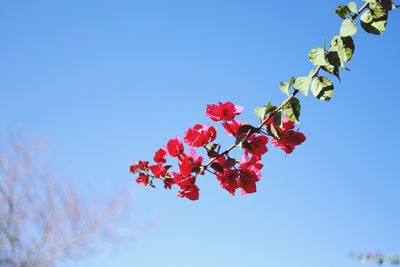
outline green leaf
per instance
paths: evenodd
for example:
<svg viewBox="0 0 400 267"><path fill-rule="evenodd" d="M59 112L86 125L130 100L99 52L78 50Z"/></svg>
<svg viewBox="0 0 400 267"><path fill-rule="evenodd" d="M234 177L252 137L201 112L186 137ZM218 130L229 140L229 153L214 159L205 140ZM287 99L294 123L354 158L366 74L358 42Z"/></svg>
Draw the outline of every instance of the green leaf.
<svg viewBox="0 0 400 267"><path fill-rule="evenodd" d="M349 37L341 37L345 51L345 61L348 62L351 60L355 51L355 45L353 40L352 37L348 36Z"/></svg>
<svg viewBox="0 0 400 267"><path fill-rule="evenodd" d="M274 115L273 120L274 124L279 126L280 125L281 125L282 116L282 112L278 112Z"/></svg>
<svg viewBox="0 0 400 267"><path fill-rule="evenodd" d="M261 107L256 108L254 111L257 117L263 120L266 115L271 112L275 110L276 110L277 107L272 105L270 101L268 104L268 105Z"/></svg>
<svg viewBox="0 0 400 267"><path fill-rule="evenodd" d="M369 8L371 11L375 20L381 19L382 20L387 20L388 16L388 10L385 8L379 3L370 3L369 6Z"/></svg>
<svg viewBox="0 0 400 267"><path fill-rule="evenodd" d="M242 148L246 149L250 151L253 151L253 147L252 146L249 142L245 140L245 141L242 142L241 147Z"/></svg>
<svg viewBox="0 0 400 267"><path fill-rule="evenodd" d="M354 2L350 2L348 5L349 10L354 13L357 13L358 12L356 3Z"/></svg>
<svg viewBox="0 0 400 267"><path fill-rule="evenodd" d="M342 39L341 36L335 36L332 40L330 49L327 55L328 62L332 65L335 66L339 67L346 68L345 61L346 63L346 53L344 44Z"/></svg>
<svg viewBox="0 0 400 267"><path fill-rule="evenodd" d="M308 76L306 76L298 77L295 81L294 85L293 86L296 90L300 91L305 97L306 95L307 97L308 93L312 78L315 72L314 70L311 70Z"/></svg>
<svg viewBox="0 0 400 267"><path fill-rule="evenodd" d="M340 67L342 63L341 62L339 55L337 51L329 51L327 55L327 59L329 63L330 64L335 67Z"/></svg>
<svg viewBox="0 0 400 267"><path fill-rule="evenodd" d="M378 35L382 34L385 31L387 23L388 15L388 11L380 4L376 2L370 2L369 5L369 10L365 11L362 15L360 19L362 28L367 32L370 33Z"/></svg>
<svg viewBox="0 0 400 267"><path fill-rule="evenodd" d="M327 72L335 76L340 80L338 81L342 80L340 78L339 67L334 66L330 65L326 65L328 66L323 66L322 69Z"/></svg>
<svg viewBox="0 0 400 267"><path fill-rule="evenodd" d="M364 12L360 19L362 28L367 32L373 34L379 35L383 33L386 27L386 21L375 21L372 14L370 10L368 10Z"/></svg>
<svg viewBox="0 0 400 267"><path fill-rule="evenodd" d="M315 48L311 50L309 54L309 58L311 62L312 63L316 66L322 66L327 65L326 57L325 52L326 51L322 48Z"/></svg>
<svg viewBox="0 0 400 267"><path fill-rule="evenodd" d="M224 169L223 168L219 163L215 162L214 162L209 166L212 168L216 171L222 174L224 173Z"/></svg>
<svg viewBox="0 0 400 267"><path fill-rule="evenodd" d="M294 97L292 100L283 107L283 111L288 118L292 121L297 122L299 122L300 113L301 109L300 101L296 98Z"/></svg>
<svg viewBox="0 0 400 267"><path fill-rule="evenodd" d="M311 90L314 96L319 99L325 101L329 101L333 95L334 89L333 83L327 78L325 77L317 77L312 81L311 86Z"/></svg>
<svg viewBox="0 0 400 267"><path fill-rule="evenodd" d="M245 124L247 125L244 125L240 126L238 130L239 136L243 134L247 134L252 135L250 134L258 133L259 131L259 129L251 125Z"/></svg>
<svg viewBox="0 0 400 267"><path fill-rule="evenodd" d="M265 112L265 107L258 107L256 108L255 108L254 112L256 116L262 120L264 119L266 113Z"/></svg>
<svg viewBox="0 0 400 267"><path fill-rule="evenodd" d="M278 139L279 140L281 136L280 136L279 132L275 127L274 125L270 124L265 128L267 128L267 132L276 139Z"/></svg>
<svg viewBox="0 0 400 267"><path fill-rule="evenodd" d="M207 154L209 158L213 158L218 157L219 153L219 151L221 147L219 144L214 144L216 143L208 145Z"/></svg>
<svg viewBox="0 0 400 267"><path fill-rule="evenodd" d="M387 11L391 11L393 9L393 5L394 5L391 0L378 0L378 3Z"/></svg>
<svg viewBox="0 0 400 267"><path fill-rule="evenodd" d="M295 78L293 77L292 76L289 82L290 83L285 83L281 82L280 84L280 88L282 92L289 96L289 91L291 87L292 87L295 81Z"/></svg>
<svg viewBox="0 0 400 267"><path fill-rule="evenodd" d="M342 22L340 31L340 35L344 37L351 36L355 35L357 31L357 27L352 18L347 18Z"/></svg>
<svg viewBox="0 0 400 267"><path fill-rule="evenodd" d="M348 6L345 6L343 5L336 8L336 14L343 19L347 19L346 18L351 12Z"/></svg>

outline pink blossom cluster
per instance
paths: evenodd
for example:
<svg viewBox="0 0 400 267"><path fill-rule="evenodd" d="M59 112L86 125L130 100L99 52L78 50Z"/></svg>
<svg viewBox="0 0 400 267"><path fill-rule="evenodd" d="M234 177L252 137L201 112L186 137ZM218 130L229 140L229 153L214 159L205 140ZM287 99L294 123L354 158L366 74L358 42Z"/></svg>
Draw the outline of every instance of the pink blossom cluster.
<svg viewBox="0 0 400 267"><path fill-rule="evenodd" d="M267 120L257 127L252 126L243 121L241 122L235 118L242 113L243 108L230 102L216 104L208 104L206 110L206 114L212 121L221 123L226 133L235 138L235 145L221 153L221 145L215 142L217 135L216 127L208 125L196 124L185 132L183 141L178 137L170 139L165 146L155 152L152 165L149 161L140 161L130 166L130 172L137 175L136 182L142 185L154 187L154 180L158 179L163 181L164 188L170 189L174 186L179 187L178 196L192 200L199 200L199 189L196 183L199 176L204 175L206 171L215 175L221 187L234 196L238 189L243 194L255 193L257 189L256 184L261 180L262 157L268 150L267 145L270 137L272 145L280 148L288 154L293 152L294 148L305 141L306 137L294 129L294 123L284 116L280 125L275 125L273 120ZM240 147L243 153L240 158L233 158L228 154L234 147ZM178 165L176 171L172 171L172 166L167 163L168 157L177 159ZM197 153L195 149L204 149L208 158L207 162ZM277 131L273 136L269 131L264 131L271 123Z"/></svg>

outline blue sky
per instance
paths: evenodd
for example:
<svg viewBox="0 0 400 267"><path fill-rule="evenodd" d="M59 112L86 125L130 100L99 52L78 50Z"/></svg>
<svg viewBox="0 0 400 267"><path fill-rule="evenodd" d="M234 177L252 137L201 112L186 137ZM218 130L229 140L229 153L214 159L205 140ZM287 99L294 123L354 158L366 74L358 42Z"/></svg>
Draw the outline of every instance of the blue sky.
<svg viewBox="0 0 400 267"><path fill-rule="evenodd" d="M351 267L360 265L347 257L350 251L380 250L388 254L400 253L398 152L400 148L397 99L400 28L400 16L398 11L391 14L387 31L380 37L368 35L360 29L355 38L356 54L350 65L351 72L343 72L332 102L323 103L311 97L302 100L301 130L308 136L307 142L287 158L282 151L271 148L264 160L263 180L258 184L258 194L233 198L220 188L214 177L206 176L199 181L201 200L196 202L175 198L176 191L153 190L139 187L128 173L129 165L135 161L152 157L155 150L196 123L209 123L204 114L206 104L229 100L246 108L242 119L256 122L252 110L270 100L279 104L284 98L277 85L291 76L305 75L312 67L307 56L310 48L317 47L339 32L340 19L333 13L336 6L343 3L335 0L285 1L133 1L52 1L38 0L34 1L3 1L0 10L0 110L1 132L12 131L46 140L51 156L51 163L59 174L83 189L90 187L100 194L107 194L120 188L130 188L136 195L132 217L131 228L156 221L156 226L144 235L81 262L66 262L63 266L136 266L191 267L210 266ZM227 146L230 140L222 136L222 140Z"/></svg>

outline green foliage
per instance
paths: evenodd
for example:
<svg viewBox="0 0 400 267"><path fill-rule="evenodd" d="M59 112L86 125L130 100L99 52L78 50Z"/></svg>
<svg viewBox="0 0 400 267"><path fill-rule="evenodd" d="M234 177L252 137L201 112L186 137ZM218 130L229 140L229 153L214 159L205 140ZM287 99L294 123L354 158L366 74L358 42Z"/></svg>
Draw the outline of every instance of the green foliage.
<svg viewBox="0 0 400 267"><path fill-rule="evenodd" d="M312 63L316 66L323 66L328 65L326 58L325 48L315 48L311 50L309 54L309 58L311 62Z"/></svg>
<svg viewBox="0 0 400 267"><path fill-rule="evenodd" d="M348 6L345 6L343 5L336 8L336 14L343 19L346 19L347 16L351 14L351 11Z"/></svg>
<svg viewBox="0 0 400 267"><path fill-rule="evenodd" d="M317 77L312 81L311 86L311 90L314 96L319 99L324 101L328 101L331 99L334 92L334 87L332 82L326 77Z"/></svg>
<svg viewBox="0 0 400 267"><path fill-rule="evenodd" d="M363 13L361 17L361 25L366 32L378 35L382 34L386 28L388 17L388 13L392 8L393 3L390 1L382 1L384 0L378 2L374 0L368 0L369 6L369 10Z"/></svg>
<svg viewBox="0 0 400 267"><path fill-rule="evenodd" d="M360 262L364 264L370 264L386 265L384 264L391 265L396 265L396 266L400 264L400 258L397 256L390 256L392 257L384 256L379 252L375 254L371 253L365 254L352 254L351 257Z"/></svg>
<svg viewBox="0 0 400 267"><path fill-rule="evenodd" d="M301 107L299 99L298 99L294 97L294 98L283 106L283 111L287 117L291 120L295 122L299 122L300 113L301 111Z"/></svg>
<svg viewBox="0 0 400 267"><path fill-rule="evenodd" d="M336 77L340 80L340 68L348 70L346 64L352 60L355 52L355 45L353 36L359 31L355 21L360 15L361 27L369 33L376 34L382 34L386 28L389 12L398 7L390 0L364 0L366 3L358 10L356 2L350 2L346 5L342 5L336 8L336 13L342 20L340 30L340 34L332 38L329 49L327 49L325 43L323 48L313 48L308 55L310 61L317 69L311 70L308 75L295 78L292 76L289 82L281 82L279 86L281 91L290 97L279 107L272 106L269 102L268 106L258 108L254 111L261 120L265 120L266 114L274 112L274 120L277 119L275 125L280 125L280 120L283 115L279 113L281 109L293 122L298 122L300 114L300 101L295 97L299 91L306 97L311 87L312 94L321 101L328 101L332 98L334 91L334 84L330 79L319 75L320 69ZM276 136L276 129L266 128L272 135ZM290 90L292 87L296 90L290 95Z"/></svg>
<svg viewBox="0 0 400 267"><path fill-rule="evenodd" d="M340 34L341 36L346 37L355 35L357 31L357 27L352 18L348 18L344 20L341 25Z"/></svg>
<svg viewBox="0 0 400 267"><path fill-rule="evenodd" d="M281 82L280 84L280 88L282 92L289 96L289 91L290 89L293 85L295 81L295 78L293 77L291 77L290 81L287 83L285 83Z"/></svg>
<svg viewBox="0 0 400 267"><path fill-rule="evenodd" d="M346 62L350 62L352 58L355 51L355 45L353 40L352 37L341 37L342 43L343 41L343 45L345 52L345 60Z"/></svg>
<svg viewBox="0 0 400 267"><path fill-rule="evenodd" d="M307 96L312 79L313 76L315 72L314 70L311 70L308 76L306 76L298 77L295 81L294 85L293 86L296 90L300 91L304 96Z"/></svg>
<svg viewBox="0 0 400 267"><path fill-rule="evenodd" d="M276 110L277 108L277 107L272 105L270 101L268 104L268 105L261 107L257 107L254 111L257 117L261 119L262 120L264 119L266 115Z"/></svg>
<svg viewBox="0 0 400 267"><path fill-rule="evenodd" d="M328 66L323 66L322 69L327 72L335 76L340 80L340 74L339 67L334 66L330 65L326 65Z"/></svg>
<svg viewBox="0 0 400 267"><path fill-rule="evenodd" d="M349 9L352 13L356 13L358 12L357 8L357 4L355 2L351 2L347 5Z"/></svg>

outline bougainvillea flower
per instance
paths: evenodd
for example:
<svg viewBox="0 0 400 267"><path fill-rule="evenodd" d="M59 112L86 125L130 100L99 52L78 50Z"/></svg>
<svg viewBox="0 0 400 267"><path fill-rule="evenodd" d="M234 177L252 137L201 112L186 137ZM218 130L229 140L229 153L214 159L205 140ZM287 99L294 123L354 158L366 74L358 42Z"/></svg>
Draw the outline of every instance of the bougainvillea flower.
<svg viewBox="0 0 400 267"><path fill-rule="evenodd" d="M165 178L164 181L164 188L167 189L171 189L173 184L175 184L175 182L173 178Z"/></svg>
<svg viewBox="0 0 400 267"><path fill-rule="evenodd" d="M191 160L193 163L194 167L199 167L201 166L204 159L202 156L197 155L196 151L194 149L190 149L189 154L187 155Z"/></svg>
<svg viewBox="0 0 400 267"><path fill-rule="evenodd" d="M197 173L201 172L203 173L201 170L202 163L204 158L196 154L196 153L192 148L189 153L188 155L184 153L180 155L178 163L180 169L180 173L185 177L189 176L193 172Z"/></svg>
<svg viewBox="0 0 400 267"><path fill-rule="evenodd" d="M185 132L185 135L184 140L187 145L194 147L201 147L206 145L215 140L216 136L216 131L215 127L211 126L196 124L195 126L189 129Z"/></svg>
<svg viewBox="0 0 400 267"><path fill-rule="evenodd" d="M248 138L248 142L251 148L251 149L244 148L246 152L259 157L264 154L268 151L267 144L268 142L268 138L266 136L262 135L257 135L259 136L253 135Z"/></svg>
<svg viewBox="0 0 400 267"><path fill-rule="evenodd" d="M187 177L191 175L193 168L193 164L191 160L191 159L186 156L187 157L183 157L181 161L178 163L181 175L184 177Z"/></svg>
<svg viewBox="0 0 400 267"><path fill-rule="evenodd" d="M238 131L240 127L241 126L247 123L243 122L241 123L236 120L231 120L233 121L223 122L222 125L229 136L236 136L238 135Z"/></svg>
<svg viewBox="0 0 400 267"><path fill-rule="evenodd" d="M248 154L244 154L242 158L241 158L239 162L240 166L249 165L254 165L257 169L261 170L263 167L263 165L261 161L260 157L254 156L250 157Z"/></svg>
<svg viewBox="0 0 400 267"><path fill-rule="evenodd" d="M139 161L138 164L140 170L145 170L149 168L149 162L147 161Z"/></svg>
<svg viewBox="0 0 400 267"><path fill-rule="evenodd" d="M147 186L149 181L149 176L147 175L148 174L140 173L137 178L136 181L137 183L142 185Z"/></svg>
<svg viewBox="0 0 400 267"><path fill-rule="evenodd" d="M256 182L258 182L259 181L261 177L261 173L259 169L254 165L250 164L243 164L245 165L241 165L240 170L239 177L239 185L242 190L242 194L256 193Z"/></svg>
<svg viewBox="0 0 400 267"><path fill-rule="evenodd" d="M156 165L153 165L149 167L151 171L156 178L158 178L166 176L167 172L168 169L161 163L157 163Z"/></svg>
<svg viewBox="0 0 400 267"><path fill-rule="evenodd" d="M199 199L199 189L196 185L192 185L183 189L178 192L178 196L182 198L187 198L190 200L194 201Z"/></svg>
<svg viewBox="0 0 400 267"><path fill-rule="evenodd" d="M228 102L224 103L220 102L219 103L218 105L212 104L207 105L206 111L206 115L212 120L217 122L218 121L224 120L226 121L230 121L234 119L236 115L240 115L243 110L244 109L240 106L236 106L232 103L228 101Z"/></svg>
<svg viewBox="0 0 400 267"><path fill-rule="evenodd" d="M195 185L196 180L195 177L191 176L192 175L184 177L181 173L177 173L173 172L174 182L182 189L192 185Z"/></svg>
<svg viewBox="0 0 400 267"><path fill-rule="evenodd" d="M160 148L155 154L154 158L153 158L155 162L159 162L164 163L166 162L167 151L163 148Z"/></svg>
<svg viewBox="0 0 400 267"><path fill-rule="evenodd" d="M254 156L250 158L246 155L245 154L241 160L240 159L239 180L239 185L242 190L242 194L256 193L256 182L258 182L261 178L261 171L259 171L263 168L263 164L260 161L259 157Z"/></svg>
<svg viewBox="0 0 400 267"><path fill-rule="evenodd" d="M233 169L225 169L223 173L223 174L217 172L216 175L221 184L221 187L227 190L230 194L235 195L235 192L238 187L239 189L239 182L238 177L239 175L237 170Z"/></svg>
<svg viewBox="0 0 400 267"><path fill-rule="evenodd" d="M176 137L172 139L167 143L167 149L169 154L173 157L177 157L183 153L184 152L184 148L183 144L179 138L177 137Z"/></svg>
<svg viewBox="0 0 400 267"><path fill-rule="evenodd" d="M285 117L282 122L282 126L278 128L279 136L280 134L280 139L273 138L272 143L275 147L279 147L287 154L288 154L292 153L295 148L295 146L299 145L305 141L306 139L305 135L303 133L293 130L294 128L294 122L290 121L287 117Z"/></svg>
<svg viewBox="0 0 400 267"><path fill-rule="evenodd" d="M136 164L134 164L130 166L130 173L134 174L135 173L138 171L138 165Z"/></svg>
<svg viewBox="0 0 400 267"><path fill-rule="evenodd" d="M143 170L147 170L149 166L149 162L147 161L140 161L136 164L134 164L130 166L130 172L134 174L135 173L139 171L140 170L145 171Z"/></svg>

